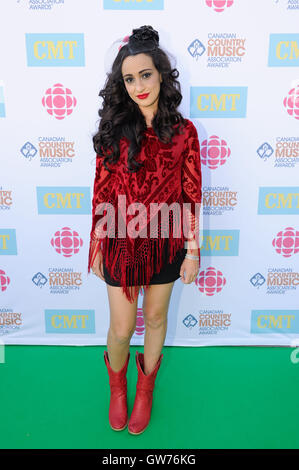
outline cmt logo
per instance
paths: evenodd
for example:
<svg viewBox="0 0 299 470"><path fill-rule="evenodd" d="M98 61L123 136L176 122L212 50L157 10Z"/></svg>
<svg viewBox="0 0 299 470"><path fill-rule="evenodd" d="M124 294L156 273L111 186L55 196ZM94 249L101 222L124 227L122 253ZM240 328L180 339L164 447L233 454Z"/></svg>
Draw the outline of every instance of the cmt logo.
<svg viewBox="0 0 299 470"><path fill-rule="evenodd" d="M84 39L84 33L25 33L26 42L27 66L32 67L72 67L85 66Z"/></svg>
<svg viewBox="0 0 299 470"><path fill-rule="evenodd" d="M214 229L216 230L204 230L203 241L200 247L202 256L238 256L239 242L239 230L230 229L224 230L226 229L220 230Z"/></svg>
<svg viewBox="0 0 299 470"><path fill-rule="evenodd" d="M239 118L246 117L247 109L247 87L190 87L190 117L199 118L197 117L214 118Z"/></svg>
<svg viewBox="0 0 299 470"><path fill-rule="evenodd" d="M75 310L63 309L59 310L51 309L45 309L45 327L46 333L63 334L86 334L95 333L95 314L94 310Z"/></svg>
<svg viewBox="0 0 299 470"><path fill-rule="evenodd" d="M0 255L17 255L16 233L15 229L0 229Z"/></svg>
<svg viewBox="0 0 299 470"><path fill-rule="evenodd" d="M104 0L103 5L103 9L122 10L164 10L164 0Z"/></svg>
<svg viewBox="0 0 299 470"><path fill-rule="evenodd" d="M269 214L273 215L286 214L294 214L298 215L299 211L299 187L259 187L258 210L258 214Z"/></svg>
<svg viewBox="0 0 299 470"><path fill-rule="evenodd" d="M235 0L206 0L206 5L211 8L215 11L218 12L222 12L227 8L233 5L234 1Z"/></svg>
<svg viewBox="0 0 299 470"><path fill-rule="evenodd" d="M268 62L268 66L273 67L299 67L299 34L287 34L270 34L269 49Z"/></svg>
<svg viewBox="0 0 299 470"><path fill-rule="evenodd" d="M36 187L37 195L38 214L89 214L91 201L90 198L90 187L80 187L76 186L74 187Z"/></svg>
<svg viewBox="0 0 299 470"><path fill-rule="evenodd" d="M0 81L0 117L4 117L6 116L5 111L4 94L4 89L3 82Z"/></svg>
<svg viewBox="0 0 299 470"><path fill-rule="evenodd" d="M272 334L279 333L299 333L299 310L251 310L251 333L260 334L268 333Z"/></svg>

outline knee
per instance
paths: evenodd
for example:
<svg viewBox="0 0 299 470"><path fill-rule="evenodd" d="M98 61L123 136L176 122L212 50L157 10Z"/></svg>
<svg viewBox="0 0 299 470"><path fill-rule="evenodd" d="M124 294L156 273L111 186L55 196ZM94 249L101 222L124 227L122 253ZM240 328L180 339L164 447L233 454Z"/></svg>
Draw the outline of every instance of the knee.
<svg viewBox="0 0 299 470"><path fill-rule="evenodd" d="M145 310L144 313L144 320L145 326L147 326L151 328L158 328L167 323L167 317L164 312L158 311L160 310L155 310L151 311Z"/></svg>
<svg viewBox="0 0 299 470"><path fill-rule="evenodd" d="M135 325L134 327L119 325L121 326L110 326L110 330L112 334L114 339L117 343L122 344L129 342L135 330Z"/></svg>

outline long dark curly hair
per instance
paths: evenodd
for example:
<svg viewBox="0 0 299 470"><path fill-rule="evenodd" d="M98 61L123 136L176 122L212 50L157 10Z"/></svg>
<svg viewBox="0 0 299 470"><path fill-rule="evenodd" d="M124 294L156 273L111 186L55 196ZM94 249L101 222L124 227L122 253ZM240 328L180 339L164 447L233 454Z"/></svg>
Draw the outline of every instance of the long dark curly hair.
<svg viewBox="0 0 299 470"><path fill-rule="evenodd" d="M145 119L139 107L129 96L124 83L121 70L123 61L127 56L144 53L152 57L153 62L158 72L162 74L158 104L158 109L152 121L153 130L161 142L170 143L174 135L180 133L180 127L185 125L185 120L177 108L180 104L182 99L180 84L178 80L179 73L176 67L172 69L170 61L167 55L159 46L159 34L150 26L144 26L133 30L128 42L121 47L113 63L110 74L108 73L104 88L98 93L103 99L103 106L99 109L98 114L101 118L97 133L92 137L94 149L98 156L104 158L103 162L106 169L111 172L111 169L107 166L107 162L113 164L117 162L120 156L119 141L122 137L126 137L130 143L128 150L128 172L136 172L144 164L133 159L141 151L141 144L144 137L144 132L147 128ZM175 123L180 125L174 127Z"/></svg>

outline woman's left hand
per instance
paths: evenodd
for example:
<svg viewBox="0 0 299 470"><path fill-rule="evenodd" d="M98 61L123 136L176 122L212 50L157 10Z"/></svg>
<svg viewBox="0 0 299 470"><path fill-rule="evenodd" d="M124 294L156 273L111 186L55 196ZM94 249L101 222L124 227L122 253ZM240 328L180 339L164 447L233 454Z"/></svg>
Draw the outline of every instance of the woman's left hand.
<svg viewBox="0 0 299 470"><path fill-rule="evenodd" d="M199 260L192 260L187 258L186 257L182 263L180 270L181 281L186 284L189 284L195 281L196 278L199 270Z"/></svg>

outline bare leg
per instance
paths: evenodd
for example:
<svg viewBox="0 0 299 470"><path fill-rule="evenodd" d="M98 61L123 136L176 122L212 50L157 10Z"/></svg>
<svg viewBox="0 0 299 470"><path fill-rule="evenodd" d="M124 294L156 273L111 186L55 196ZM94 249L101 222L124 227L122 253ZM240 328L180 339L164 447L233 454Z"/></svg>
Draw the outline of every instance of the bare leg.
<svg viewBox="0 0 299 470"><path fill-rule="evenodd" d="M138 296L133 303L130 303L123 292L121 287L111 286L106 283L107 287L110 309L110 324L107 337L107 347L110 366L116 373L122 368L126 361L129 351L130 341L136 327L136 320Z"/></svg>
<svg viewBox="0 0 299 470"><path fill-rule="evenodd" d="M153 370L160 356L165 339L167 330L167 316L169 304L174 282L165 284L151 285L145 293L143 304L143 312L145 324L144 353L144 373L147 375Z"/></svg>

